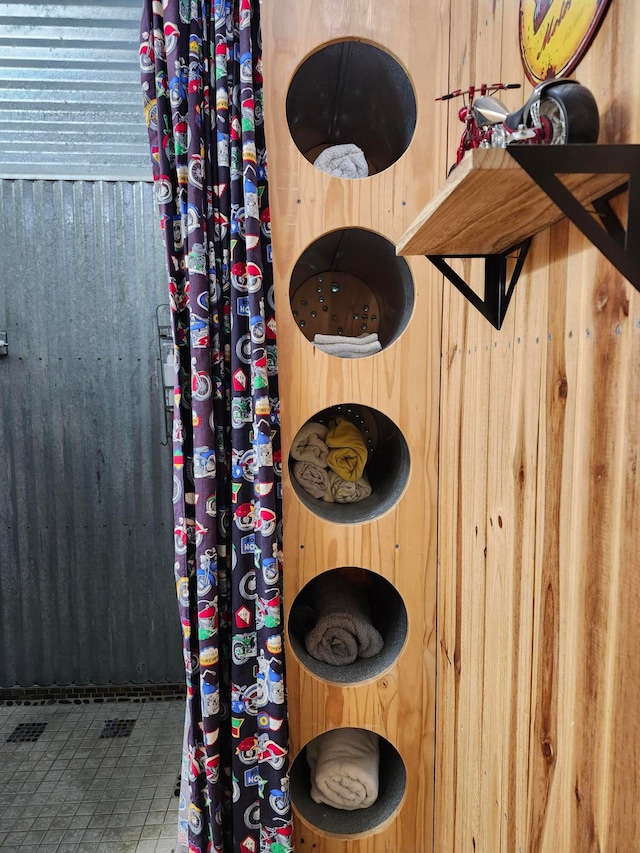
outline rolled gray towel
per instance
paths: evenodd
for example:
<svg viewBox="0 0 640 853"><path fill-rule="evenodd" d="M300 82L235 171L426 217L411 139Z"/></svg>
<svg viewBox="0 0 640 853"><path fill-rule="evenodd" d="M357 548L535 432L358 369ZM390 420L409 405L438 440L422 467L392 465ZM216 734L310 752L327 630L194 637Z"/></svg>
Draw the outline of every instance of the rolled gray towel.
<svg viewBox="0 0 640 853"><path fill-rule="evenodd" d="M347 481L333 471L329 471L329 482L330 492L335 502L344 504L349 503L354 503L363 500L371 495L372 489L366 473L356 481Z"/></svg>
<svg viewBox="0 0 640 853"><path fill-rule="evenodd" d="M298 461L310 462L321 467L327 467L327 458L329 449L324 440L329 429L326 425L314 422L309 422L304 425L300 429L293 440L290 451L292 457Z"/></svg>
<svg viewBox="0 0 640 853"><path fill-rule="evenodd" d="M311 462L301 461L295 461L293 467L293 476L303 489L314 498L320 498L328 502L333 502L333 498L330 485L329 469L321 467Z"/></svg>
<svg viewBox="0 0 640 853"><path fill-rule="evenodd" d="M328 335L316 334L312 342L314 347L330 355L346 358L359 358L369 356L381 351L381 346L376 332L371 334L354 337L335 335Z"/></svg>
<svg viewBox="0 0 640 853"><path fill-rule="evenodd" d="M319 333L314 334L313 343L317 345L329 345L337 343L348 343L360 346L364 346L378 341L378 333L364 333L357 336L331 335Z"/></svg>
<svg viewBox="0 0 640 853"><path fill-rule="evenodd" d="M339 666L351 664L359 657L368 658L378 654L383 648L384 640L372 623L366 588L363 584L352 583L338 573L334 572L318 579L314 586L314 592L312 605L318 618L316 624L305 636L305 648L312 657L327 664Z"/></svg>
<svg viewBox="0 0 640 853"><path fill-rule="evenodd" d="M355 179L368 177L368 165L363 152L359 147L350 143L331 146L323 150L314 161L314 166L320 170L337 177Z"/></svg>

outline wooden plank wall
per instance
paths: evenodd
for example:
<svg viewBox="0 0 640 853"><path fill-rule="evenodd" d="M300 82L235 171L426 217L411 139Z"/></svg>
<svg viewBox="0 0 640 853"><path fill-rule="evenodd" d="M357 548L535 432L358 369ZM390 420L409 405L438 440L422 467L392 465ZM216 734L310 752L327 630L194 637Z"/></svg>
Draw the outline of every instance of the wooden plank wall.
<svg viewBox="0 0 640 853"><path fill-rule="evenodd" d="M396 6L362 0L301 3L297 0L271 0L262 5L265 85L265 115L268 149L282 409L283 461L297 431L325 407L346 403L365 404L383 413L401 429L409 449L412 464L406 488L396 505L377 518L358 524L332 524L309 511L296 496L284 463L284 506L285 618L303 586L325 570L354 565L381 575L394 585L403 598L408 614L408 637L396 662L379 676L353 685L330 684L314 675L299 661L289 641L287 647L287 673L293 758L315 735L340 726L363 727L381 734L398 750L405 764L408 780L400 810L374 829L351 837L336 831L329 835L296 814L296 849L328 853L373 853L377 851L427 853L432 849L435 709L435 592L440 351L442 279L424 257L409 260L415 288L415 309L403 334L382 352L366 359L337 359L314 349L296 325L289 306L289 284L292 271L302 252L319 237L338 228L357 227L375 231L395 243L436 188L432 159L444 162L446 110L434 115L433 100L446 73L449 10L427 10L422 0L405 2L400 16ZM304 58L325 45L345 39L368 42L387 51L406 69L415 89L418 113L415 135L409 149L394 166L364 180L342 180L320 173L296 149L287 126L285 103L290 80Z"/></svg>
<svg viewBox="0 0 640 853"><path fill-rule="evenodd" d="M640 407L640 296L566 220L536 237L502 330L497 332L419 257L410 261L416 289L416 309L404 334L379 356L348 363L314 351L300 333L287 307L290 273L301 252L319 235L354 224L397 239L444 179L460 134L455 105L434 104L433 98L451 88L498 79L523 82L523 90L506 93L505 102L515 109L532 88L524 78L518 50L518 4L483 0L404 3L402 14L390 3L274 0L263 4L267 121L284 439L285 448L303 423L324 407L346 401L375 406L402 428L413 456L410 480L399 504L379 519L360 525L336 525L316 518L295 497L285 469L285 612L300 589L321 571L344 565L360 565L389 579L401 593L409 612L409 637L396 665L378 678L353 686L331 685L313 676L288 649L288 677L293 755L320 732L342 725L365 726L385 736L401 753L410 779L400 811L389 822L358 839L328 835L297 818L297 849L347 853L431 850L433 775L435 770L435 826L433 850L439 853L571 853L640 851L640 714L640 657L638 653L640 493L636 474ZM288 82L304 58L322 45L345 38L368 41L388 49L410 73L419 103L414 143L396 165L371 179L342 182L319 173L297 151L286 128L285 101ZM595 94L602 115L600 142L640 141L640 7L632 0L613 0L595 41L574 75ZM438 523L436 636L436 518Z"/></svg>
<svg viewBox="0 0 640 853"><path fill-rule="evenodd" d="M637 472L640 404L640 296L567 220L536 237L502 331L496 332L451 286L444 287L440 454L435 849L444 853L538 853L628 852L640 850L640 653L637 627L640 608L640 489ZM613 0L593 45L574 73L596 96L602 118L600 142L640 142L640 6L633 0ZM518 50L518 4L481 0L451 0L449 85L453 88L499 79L525 82ZM460 128L452 108L447 149L452 160ZM506 93L505 102L514 109L524 101L517 91Z"/></svg>

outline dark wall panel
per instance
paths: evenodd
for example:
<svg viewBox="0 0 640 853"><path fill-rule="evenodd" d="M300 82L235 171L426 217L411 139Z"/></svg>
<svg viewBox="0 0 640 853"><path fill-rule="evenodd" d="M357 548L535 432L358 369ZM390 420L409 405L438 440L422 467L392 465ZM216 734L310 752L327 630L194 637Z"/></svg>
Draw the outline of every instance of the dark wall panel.
<svg viewBox="0 0 640 853"><path fill-rule="evenodd" d="M9 331L9 355L0 359L0 682L1 686L180 681L182 677L179 627L172 575L171 453L166 440L155 314L157 304L166 300L166 276L151 184L142 183L35 181L0 181L0 243L3 259L0 290L0 328Z"/></svg>

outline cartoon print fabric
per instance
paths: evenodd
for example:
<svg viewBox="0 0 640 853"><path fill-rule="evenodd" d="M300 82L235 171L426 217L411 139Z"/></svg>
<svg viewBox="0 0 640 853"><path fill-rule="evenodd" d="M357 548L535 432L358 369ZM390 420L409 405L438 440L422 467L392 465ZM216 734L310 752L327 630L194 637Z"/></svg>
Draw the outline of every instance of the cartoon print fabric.
<svg viewBox="0 0 640 853"><path fill-rule="evenodd" d="M263 125L259 0L162 0L144 0L141 28L140 61L154 181L166 251L177 368L173 434L174 462L175 576L183 639L187 697L177 850L194 852L286 853L292 849L281 605L281 470L276 335L273 298L266 156Z"/></svg>

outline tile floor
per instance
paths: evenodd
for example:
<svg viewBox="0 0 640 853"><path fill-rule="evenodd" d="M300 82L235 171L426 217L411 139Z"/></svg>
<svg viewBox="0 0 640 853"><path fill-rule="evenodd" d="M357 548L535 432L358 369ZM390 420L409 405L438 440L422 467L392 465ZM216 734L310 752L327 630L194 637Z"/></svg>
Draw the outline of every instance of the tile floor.
<svg viewBox="0 0 640 853"><path fill-rule="evenodd" d="M184 700L143 701L109 701L79 705L0 705L0 852L5 853L117 853L171 853L176 846L178 797L174 794L180 769Z"/></svg>

